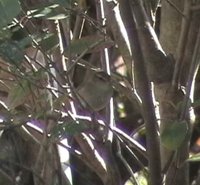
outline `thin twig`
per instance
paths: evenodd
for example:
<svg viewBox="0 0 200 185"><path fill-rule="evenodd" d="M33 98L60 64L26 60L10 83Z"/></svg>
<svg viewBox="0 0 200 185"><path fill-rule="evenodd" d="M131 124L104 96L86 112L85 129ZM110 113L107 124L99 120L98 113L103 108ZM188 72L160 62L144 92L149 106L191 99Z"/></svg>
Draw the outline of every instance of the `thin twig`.
<svg viewBox="0 0 200 185"><path fill-rule="evenodd" d="M186 18L186 16L174 3L169 0L164 0L169 3L169 5L173 7L179 14Z"/></svg>
<svg viewBox="0 0 200 185"><path fill-rule="evenodd" d="M120 159L130 174L132 178L130 178L130 179L134 185L139 185L138 181L137 180L134 175L134 173L130 166L126 160L123 156L121 151L121 147L118 139L117 141L117 155Z"/></svg>
<svg viewBox="0 0 200 185"><path fill-rule="evenodd" d="M61 73L60 75L59 71L56 66L55 66L53 61L51 59L43 50L39 45L37 41L30 36L29 37L32 41L34 46L39 50L40 50L43 55L54 68L57 73L59 73L60 77L62 78L63 76ZM59 86L60 88L64 88L63 87L56 78L48 69L49 68L44 67L41 63L36 60L33 61L38 65L52 77L56 82ZM27 29L26 30L17 19L14 19L15 23L17 24L30 35L31 35ZM27 60L30 58L28 55L24 55L26 56L24 57L26 62L30 63L31 62Z"/></svg>

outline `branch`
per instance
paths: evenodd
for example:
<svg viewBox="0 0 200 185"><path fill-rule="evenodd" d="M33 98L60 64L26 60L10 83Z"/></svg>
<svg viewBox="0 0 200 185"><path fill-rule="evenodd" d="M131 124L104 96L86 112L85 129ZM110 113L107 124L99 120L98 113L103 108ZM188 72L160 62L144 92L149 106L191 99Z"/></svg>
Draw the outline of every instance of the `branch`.
<svg viewBox="0 0 200 185"><path fill-rule="evenodd" d="M160 83L172 81L171 80L173 69L173 63L163 50L160 44L156 34L153 28L150 23L143 6L140 0L134 0L134 1L130 1L131 13L129 14L132 14L135 21L135 32L137 31L139 41L138 42L140 43L141 51L143 55L147 69L147 73L148 77L152 82L156 83ZM133 37L136 35L132 34L135 35L131 37ZM134 54L136 53L135 51Z"/></svg>
<svg viewBox="0 0 200 185"><path fill-rule="evenodd" d="M133 78L133 72L132 70L133 66L132 61L129 44L127 37L126 31L123 24L117 4L116 5L114 1L110 1L106 0L104 4L105 8L105 13L106 19L108 22L108 26L112 27L111 28L112 33L114 37L114 39L118 47L121 54L126 65L127 70L129 75Z"/></svg>
<svg viewBox="0 0 200 185"><path fill-rule="evenodd" d="M132 10L130 9L130 5L132 6L136 5L129 4L122 0L119 1L121 8L121 14L125 15L130 18L125 23L126 30L132 30L128 34L133 59L134 61L134 70L137 82L137 89L141 98L142 102L143 117L144 117L147 134L147 147L149 163L150 178L151 184L158 185L162 185L161 170L160 149L159 144L159 140L157 132L157 122L152 98L152 94L149 80L147 74L145 63L147 63L147 58L143 56L148 53L150 55L150 50L142 50L141 44L139 38L139 34L143 30L136 30L136 24L134 20L139 20L142 26L145 24L141 21L145 21L143 16L143 20L139 19L139 17L144 15L137 11L139 7L135 8L134 6L134 13L138 12L137 19L135 16L133 19ZM146 43L144 44L149 46L148 47L152 47L154 52L159 50L157 43L151 38L153 37L147 38L151 35L148 29L144 30L145 31L150 34L142 41L148 41L150 44L150 46ZM162 59L160 62L163 63Z"/></svg>
<svg viewBox="0 0 200 185"><path fill-rule="evenodd" d="M190 26L191 20L191 12L190 8L191 6L191 2L187 0L185 0L184 7L184 15L186 15L182 18L181 31L177 48L176 55L176 62L174 71L172 81L172 85L173 89L177 89L179 81L181 69L182 69L183 65L182 63L185 51L186 45L187 40Z"/></svg>
<svg viewBox="0 0 200 185"><path fill-rule="evenodd" d="M127 170L130 174L131 176L130 180L131 180L133 184L138 185L140 184L138 182L134 175L134 173L132 169L122 154L121 147L118 139L117 141L117 148L118 152L117 150L117 155L120 159Z"/></svg>
<svg viewBox="0 0 200 185"><path fill-rule="evenodd" d="M199 69L200 61L200 28L197 36L197 40L195 45L194 52L192 57L192 61L191 63L189 72L187 80L186 89L185 88L186 92L183 101L182 108L179 120L181 121L188 120L188 116L189 110L191 106L191 95L192 87L194 84L198 69ZM177 166L180 167L181 163L183 163L186 159L181 158L182 154L181 147L178 151L177 156ZM188 133L185 138L185 140L182 144L182 146L189 141L190 137L191 127L189 122L188 124ZM187 155L186 157L188 157Z"/></svg>
<svg viewBox="0 0 200 185"><path fill-rule="evenodd" d="M107 172L101 158L99 154L98 156L96 151L95 153L94 150L92 143L90 139L87 135L83 134L81 135L74 136L77 142L81 148L81 149L86 157L87 160L85 162L87 161L87 165L96 172L96 173L104 183L105 185L107 181Z"/></svg>
<svg viewBox="0 0 200 185"><path fill-rule="evenodd" d="M182 108L183 106L183 109L180 116L180 120L185 120L187 116L187 112L189 111L190 103L191 103L190 96L192 89L192 85L193 87L194 83L198 69L199 69L200 61L200 54L199 56L200 50L200 28L197 35L197 40L195 44L194 52L192 58L192 59L188 76L186 86L186 90L185 88L186 93L184 97L183 103Z"/></svg>

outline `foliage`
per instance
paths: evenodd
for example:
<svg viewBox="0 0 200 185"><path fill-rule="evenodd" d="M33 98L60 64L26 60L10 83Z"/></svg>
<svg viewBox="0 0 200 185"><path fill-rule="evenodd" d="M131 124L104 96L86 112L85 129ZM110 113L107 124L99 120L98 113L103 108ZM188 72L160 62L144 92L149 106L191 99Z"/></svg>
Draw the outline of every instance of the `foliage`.
<svg viewBox="0 0 200 185"><path fill-rule="evenodd" d="M186 121L181 121L183 122L174 123L176 122L171 122L167 123L170 125L161 133L161 141L164 146L171 150L175 150L179 147L180 147L186 137L188 133L188 125Z"/></svg>
<svg viewBox="0 0 200 185"><path fill-rule="evenodd" d="M190 119L192 105L198 118L199 98L198 93L194 94L193 87L198 90L198 81L197 73L199 65L199 49L200 37L196 29L200 27L198 13L198 4L192 4L188 13L188 0L184 5L184 17L180 6L164 0L161 4L158 0L144 1L134 0L130 1L66 0L0 0L0 146L0 183L7 185L14 184L29 185L57 184L61 185L92 184L99 185L134 184L138 185L147 184L160 185L164 183L168 185L178 184L189 185L189 179L187 175L188 165L199 162L199 153L188 156L192 149L187 147L194 144L192 130L193 125ZM182 27L172 32L173 28L165 31L169 22L164 23L165 15L158 14L167 11L179 12L178 17L182 19ZM170 40L171 31L173 37L180 34L180 39L176 42ZM190 177L191 182L198 184L199 177ZM159 109L160 119L156 117L157 110L156 105ZM176 22L176 16L168 19L172 22ZM196 95L194 102L190 99L191 95ZM69 173L64 174L68 170L72 175L72 181ZM167 55L168 51L174 51L171 55ZM194 130L199 125L195 123ZM190 45L193 40L195 46ZM182 89L185 87L185 95Z"/></svg>

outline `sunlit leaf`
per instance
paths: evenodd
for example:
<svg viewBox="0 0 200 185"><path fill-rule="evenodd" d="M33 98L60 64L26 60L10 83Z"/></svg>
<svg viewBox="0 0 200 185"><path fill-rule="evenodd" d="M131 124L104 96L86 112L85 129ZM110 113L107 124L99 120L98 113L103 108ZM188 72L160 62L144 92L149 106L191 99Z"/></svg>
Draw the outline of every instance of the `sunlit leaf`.
<svg viewBox="0 0 200 185"><path fill-rule="evenodd" d="M200 160L200 153L196 153L198 154L194 154L189 157L188 161L193 162L199 162Z"/></svg>
<svg viewBox="0 0 200 185"><path fill-rule="evenodd" d="M49 5L43 5L35 9L29 10L27 13L29 17L33 17L37 18L40 17L44 17L50 13L51 11L52 13L52 10L60 6L57 4L51 4Z"/></svg>
<svg viewBox="0 0 200 185"><path fill-rule="evenodd" d="M134 175L135 179L132 178L134 177L129 178L125 183L124 185L148 185L147 175L146 172L140 171L136 172ZM138 183L135 182L136 180L137 182Z"/></svg>
<svg viewBox="0 0 200 185"><path fill-rule="evenodd" d="M55 12L55 14L53 11L52 13L48 15L47 19L52 20L59 20L64 19L68 16L67 15L63 13L59 13L59 14Z"/></svg>
<svg viewBox="0 0 200 185"><path fill-rule="evenodd" d="M13 18L17 16L20 13L21 9L20 5L18 0L0 0L0 29L2 28L11 22Z"/></svg>
<svg viewBox="0 0 200 185"><path fill-rule="evenodd" d="M84 53L82 52L89 53L96 51L96 52L101 50L102 49L109 47L113 45L113 41L110 39L105 39L105 37L100 35L94 35L90 36L82 37L81 39L73 40L69 48L64 51L65 56L66 54L67 56L70 52L71 55L78 55Z"/></svg>
<svg viewBox="0 0 200 185"><path fill-rule="evenodd" d="M35 9L31 10L30 9L27 13L29 17L38 18L45 18L51 20L58 20L66 18L68 16L66 11L65 11L59 7L59 4L52 4L50 5L46 5L42 7Z"/></svg>
<svg viewBox="0 0 200 185"><path fill-rule="evenodd" d="M161 134L161 141L163 145L167 148L171 150L175 150L179 147L180 147L186 136L188 132L188 126L186 121L180 121L182 122L174 121L176 122L172 122L168 123L168 125Z"/></svg>

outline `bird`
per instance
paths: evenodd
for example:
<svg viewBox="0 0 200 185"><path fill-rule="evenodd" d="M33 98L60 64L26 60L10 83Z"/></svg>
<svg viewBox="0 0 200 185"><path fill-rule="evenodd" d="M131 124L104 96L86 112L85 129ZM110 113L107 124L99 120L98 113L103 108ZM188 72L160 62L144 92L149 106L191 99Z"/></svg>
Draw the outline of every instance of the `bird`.
<svg viewBox="0 0 200 185"><path fill-rule="evenodd" d="M86 77L81 84L77 87L76 91L80 101L83 106L91 109L96 112L101 110L106 107L106 106L109 102L113 94L113 88L111 82L111 78L108 74L101 70L96 70L98 71L93 70L89 70L89 75L86 75Z"/></svg>

